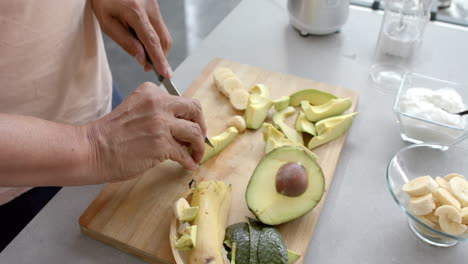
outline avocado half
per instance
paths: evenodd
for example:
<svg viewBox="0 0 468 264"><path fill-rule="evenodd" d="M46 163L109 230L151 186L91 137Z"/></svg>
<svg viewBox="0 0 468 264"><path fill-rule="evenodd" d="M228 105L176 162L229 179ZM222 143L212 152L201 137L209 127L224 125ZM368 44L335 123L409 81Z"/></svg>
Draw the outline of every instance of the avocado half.
<svg viewBox="0 0 468 264"><path fill-rule="evenodd" d="M246 192L246 200L249 210L263 223L269 225L277 225L299 218L312 210L320 201L324 191L325 181L323 173L317 162L304 150L295 146L283 146L275 149L266 155L257 166L253 173L248 184ZM276 176L279 169L284 165L291 162L300 163L306 171L308 180L308 184L305 192L298 196L294 197L284 195L279 193L276 188Z"/></svg>

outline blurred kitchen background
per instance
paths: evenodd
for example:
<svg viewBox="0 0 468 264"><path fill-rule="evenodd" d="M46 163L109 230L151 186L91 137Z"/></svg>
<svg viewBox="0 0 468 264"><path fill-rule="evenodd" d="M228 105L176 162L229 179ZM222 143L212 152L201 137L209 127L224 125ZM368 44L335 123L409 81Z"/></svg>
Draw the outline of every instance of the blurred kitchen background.
<svg viewBox="0 0 468 264"><path fill-rule="evenodd" d="M174 70L187 56L193 52L202 41L242 0L158 0L161 10L166 23L173 38L173 46L169 58L169 62ZM151 81L156 82L156 77L152 72L144 73L141 67L111 39L105 36L104 40L110 65L114 79L124 97L128 96L138 85L145 81ZM435 0L432 17L433 20L445 22L468 27L468 0ZM382 5L379 1L367 0L351 0L351 4L376 9L381 9ZM438 5L447 5L447 3L451 6L444 8L437 8ZM287 0L270 0L280 2Z"/></svg>

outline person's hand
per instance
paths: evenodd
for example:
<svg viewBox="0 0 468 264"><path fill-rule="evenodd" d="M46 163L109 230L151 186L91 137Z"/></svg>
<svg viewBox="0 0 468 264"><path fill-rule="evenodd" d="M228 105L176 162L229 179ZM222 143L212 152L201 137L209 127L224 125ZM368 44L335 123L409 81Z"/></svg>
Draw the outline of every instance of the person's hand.
<svg viewBox="0 0 468 264"><path fill-rule="evenodd" d="M172 70L166 58L172 46L172 39L168 30L162 18L157 0L91 0L92 6L103 31L108 35L141 64L147 72L151 69L150 65L146 62L145 54L141 43L143 43L155 67L164 77L169 78L173 75ZM133 28L141 42L130 33L129 28Z"/></svg>
<svg viewBox="0 0 468 264"><path fill-rule="evenodd" d="M148 82L141 85L113 111L99 120L84 125L93 149L92 153L96 153L93 163L96 173L103 177L103 182L118 181L132 178L168 159L178 162L186 168L192 170L196 169L204 154L206 129L202 114L202 110L199 102L191 98L172 96L164 92L156 85Z"/></svg>

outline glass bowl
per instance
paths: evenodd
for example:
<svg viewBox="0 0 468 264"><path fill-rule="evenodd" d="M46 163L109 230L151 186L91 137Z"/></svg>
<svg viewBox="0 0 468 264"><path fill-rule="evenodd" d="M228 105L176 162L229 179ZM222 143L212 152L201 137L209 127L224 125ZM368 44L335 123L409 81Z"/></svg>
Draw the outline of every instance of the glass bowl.
<svg viewBox="0 0 468 264"><path fill-rule="evenodd" d="M387 170L387 185L392 196L401 209L407 214L410 228L418 238L431 245L441 247L449 247L458 243L458 241L468 241L468 231L461 235L457 236L451 235L437 229L431 227L423 222L416 216L411 213L408 209L409 195L402 190L404 184L420 176L429 175L433 177L446 175L450 173L458 173L464 175L468 175L468 163L465 161L468 156L468 148L458 145L451 146L450 148L444 148L438 145L424 144L415 144L404 148L395 154L389 163Z"/></svg>
<svg viewBox="0 0 468 264"><path fill-rule="evenodd" d="M403 140L413 143L428 143L435 144L440 146L447 147L458 142L468 136L468 115L463 116L466 125L462 128L417 117L408 113L403 112L400 106L402 96L406 93L408 89L415 87L420 87L435 90L447 87L452 88L460 94L464 103L468 105L468 87L464 87L457 83L443 80L415 73L407 72L404 76L401 83L395 100L393 109L397 119L397 123L400 129L400 133Z"/></svg>

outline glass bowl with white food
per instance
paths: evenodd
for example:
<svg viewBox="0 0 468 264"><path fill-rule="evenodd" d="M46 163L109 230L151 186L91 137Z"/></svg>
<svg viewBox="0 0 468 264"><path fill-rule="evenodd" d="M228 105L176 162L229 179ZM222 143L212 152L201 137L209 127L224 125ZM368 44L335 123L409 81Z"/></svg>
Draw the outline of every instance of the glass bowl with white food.
<svg viewBox="0 0 468 264"><path fill-rule="evenodd" d="M408 72L404 76L400 85L394 104L394 110L402 139L412 143L430 143L446 148L466 138L468 134L468 115L461 116L454 114L468 109L465 103L468 103L468 88L454 82L439 79L415 73Z"/></svg>
<svg viewBox="0 0 468 264"><path fill-rule="evenodd" d="M387 170L387 186L392 196L401 209L405 212L408 218L410 228L418 238L431 245L439 247L451 247L462 241L468 241L468 182L465 177L468 176L468 163L464 162L468 154L468 147L464 144L458 144L447 149L436 145L424 144L414 144L400 150L389 162Z"/></svg>

